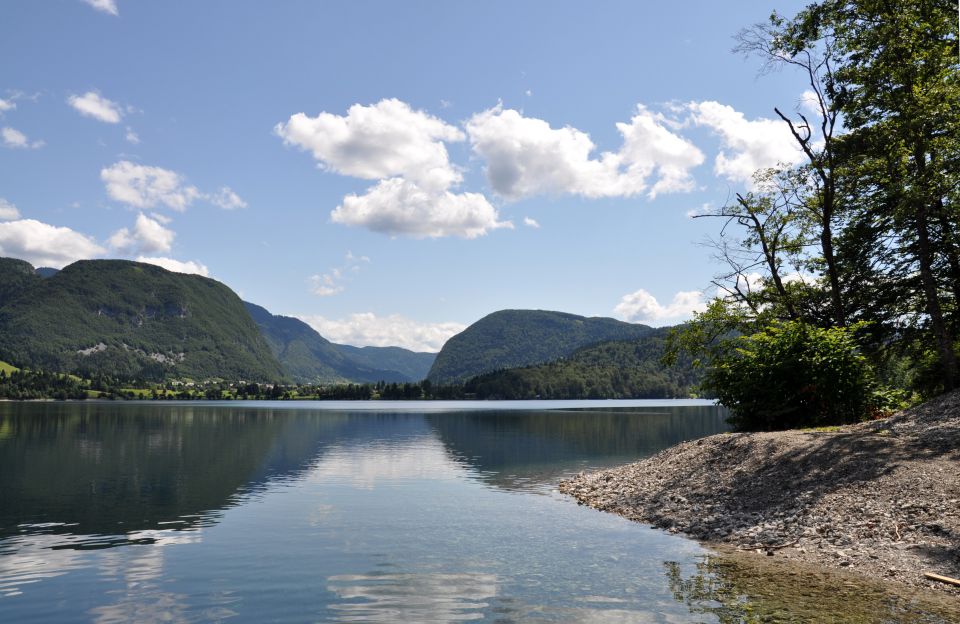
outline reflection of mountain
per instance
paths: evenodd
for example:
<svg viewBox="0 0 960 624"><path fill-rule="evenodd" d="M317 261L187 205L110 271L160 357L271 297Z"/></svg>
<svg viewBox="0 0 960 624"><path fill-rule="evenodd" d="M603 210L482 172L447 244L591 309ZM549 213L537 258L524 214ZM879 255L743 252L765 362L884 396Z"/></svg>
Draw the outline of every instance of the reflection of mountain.
<svg viewBox="0 0 960 624"><path fill-rule="evenodd" d="M273 479L288 478L306 469L325 443L326 434L343 422L334 416L322 419L289 418L289 412L185 405L170 406L82 404L0 406L0 537L21 533L17 525L64 523L70 526L42 530L100 537L91 545L102 546L116 541L106 537L153 529L194 526L235 502L237 496Z"/></svg>
<svg viewBox="0 0 960 624"><path fill-rule="evenodd" d="M555 483L559 478L580 470L622 463L649 455L680 442L728 430L723 409L715 406L688 406L604 411L584 410L526 412L502 411L426 414L426 419L451 453L460 460L472 466L481 478L492 485L508 489L528 489L532 486Z"/></svg>

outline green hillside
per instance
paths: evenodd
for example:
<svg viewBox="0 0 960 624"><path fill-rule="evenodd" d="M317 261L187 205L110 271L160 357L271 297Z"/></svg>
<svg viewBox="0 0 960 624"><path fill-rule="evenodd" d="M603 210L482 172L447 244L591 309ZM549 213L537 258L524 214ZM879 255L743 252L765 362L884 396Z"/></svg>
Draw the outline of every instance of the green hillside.
<svg viewBox="0 0 960 624"><path fill-rule="evenodd" d="M559 312L536 310L503 310L484 317L448 340L438 355L427 377L433 383L458 383L487 372L548 362L564 357L585 346L612 340L624 340L642 337L652 330L647 326L622 322L611 318L594 317L590 318Z"/></svg>
<svg viewBox="0 0 960 624"><path fill-rule="evenodd" d="M28 263L4 258L0 263L0 359L20 367L92 375L100 374L157 379L168 377L203 379L218 377L270 382L282 378L281 369L237 295L223 284L205 277L170 272L157 266L121 260L82 260L46 277L40 277Z"/></svg>
<svg viewBox="0 0 960 624"><path fill-rule="evenodd" d="M264 308L245 301L245 306L289 378L300 383L375 382L379 381L398 382L418 381L424 377L433 359L433 354L421 354L397 347L376 348L372 347L361 348L331 343L307 324L295 318L272 314Z"/></svg>
<svg viewBox="0 0 960 624"><path fill-rule="evenodd" d="M481 399L573 399L680 398L689 397L700 378L700 373L692 367L689 361L683 361L672 367L665 367L660 362L668 329L657 329L636 340L606 342L583 348L565 358L549 363L488 373L471 379L466 383L465 390Z"/></svg>

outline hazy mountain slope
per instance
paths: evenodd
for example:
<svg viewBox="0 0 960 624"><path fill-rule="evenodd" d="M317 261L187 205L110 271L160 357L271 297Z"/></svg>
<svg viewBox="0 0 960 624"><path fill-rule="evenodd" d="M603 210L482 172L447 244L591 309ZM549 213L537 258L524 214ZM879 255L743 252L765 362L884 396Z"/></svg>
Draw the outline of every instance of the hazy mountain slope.
<svg viewBox="0 0 960 624"><path fill-rule="evenodd" d="M26 263L7 259L0 264L0 323L0 358L19 366L47 370L153 378L174 377L238 379L272 381L282 378L281 368L237 295L223 284L202 276L174 273L153 265L120 260L90 260L77 262L45 278L21 275Z"/></svg>
<svg viewBox="0 0 960 624"><path fill-rule="evenodd" d="M461 382L478 375L497 370L519 367L551 361L568 355L585 346L605 341L638 338L650 332L651 328L643 325L631 324L608 318L595 317L590 318L559 312L536 310L503 310L486 316L448 340L438 355L427 377L435 383Z"/></svg>
<svg viewBox="0 0 960 624"><path fill-rule="evenodd" d="M665 349L665 340L669 327L652 331L639 339L605 342L583 348L562 359L542 364L493 372L476 377L466 382L465 391L477 394L477 398L524 399L652 398L673 398L688 397L702 376L686 358L673 367L665 367L660 361Z"/></svg>
<svg viewBox="0 0 960 624"><path fill-rule="evenodd" d="M264 308L248 302L243 303L261 332L275 357L277 358L288 377L297 382L308 383L320 382L325 383L342 382L348 379L337 368L342 368L343 358L334 345L321 336L307 324L295 318L274 315Z"/></svg>
<svg viewBox="0 0 960 624"><path fill-rule="evenodd" d="M372 346L358 347L348 345L336 344L337 348L355 362L362 363L372 368L393 370L407 377L409 381L419 381L425 379L437 356L436 353L412 351L401 347L376 347Z"/></svg>
<svg viewBox="0 0 960 624"><path fill-rule="evenodd" d="M295 318L272 314L264 308L245 301L247 309L286 373L291 379L303 383L374 382L381 381L396 382L417 381L423 378L430 365L423 363L423 355L428 355L431 363L434 354L420 354L397 347L376 348L370 347L361 348L331 343L307 324Z"/></svg>

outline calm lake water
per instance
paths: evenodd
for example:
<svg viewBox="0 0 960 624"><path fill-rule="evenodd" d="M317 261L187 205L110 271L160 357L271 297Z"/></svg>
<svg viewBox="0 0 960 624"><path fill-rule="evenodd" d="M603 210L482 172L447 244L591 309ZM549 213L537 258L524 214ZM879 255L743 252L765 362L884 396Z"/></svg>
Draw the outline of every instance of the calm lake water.
<svg viewBox="0 0 960 624"><path fill-rule="evenodd" d="M460 621L739 622L769 611L771 618L750 621L808 621L802 604L774 604L742 581L743 574L707 554L697 543L579 506L555 491L559 480L578 471L629 462L676 443L725 430L723 409L701 402L602 401L550 403L86 403L0 404L0 622L439 622ZM906 613L895 598L884 597L893 613ZM918 621L946 621L923 613Z"/></svg>

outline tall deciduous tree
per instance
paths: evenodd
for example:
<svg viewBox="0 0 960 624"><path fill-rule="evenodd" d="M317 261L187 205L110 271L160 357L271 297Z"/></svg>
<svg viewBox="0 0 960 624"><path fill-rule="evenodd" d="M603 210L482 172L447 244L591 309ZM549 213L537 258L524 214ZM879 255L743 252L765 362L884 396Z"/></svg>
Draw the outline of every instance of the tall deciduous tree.
<svg viewBox="0 0 960 624"><path fill-rule="evenodd" d="M958 53L958 14L955 0L828 0L807 8L786 26L786 31L798 45L829 37L841 57L830 92L842 113L846 132L842 138L847 152L855 156L848 173L857 180L855 198L868 213L859 219L886 221L891 229L880 236L893 235L896 246L892 251L887 238L874 241L878 268L916 275L916 279L897 280L905 288L897 295L908 302L929 334L938 354L941 381L945 390L960 387L960 376L950 316L955 314L960 286L955 277L960 269L957 244L957 191L960 178L960 57Z"/></svg>

